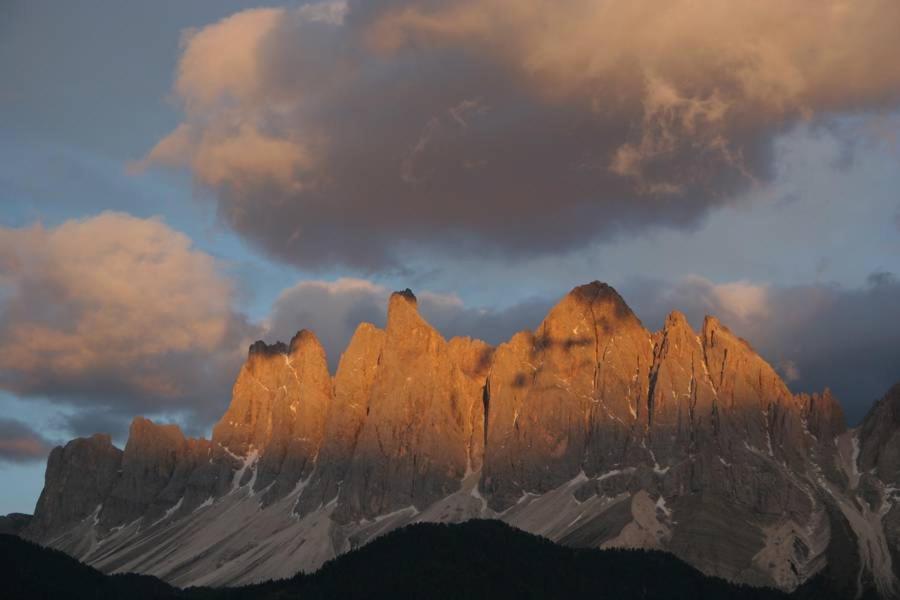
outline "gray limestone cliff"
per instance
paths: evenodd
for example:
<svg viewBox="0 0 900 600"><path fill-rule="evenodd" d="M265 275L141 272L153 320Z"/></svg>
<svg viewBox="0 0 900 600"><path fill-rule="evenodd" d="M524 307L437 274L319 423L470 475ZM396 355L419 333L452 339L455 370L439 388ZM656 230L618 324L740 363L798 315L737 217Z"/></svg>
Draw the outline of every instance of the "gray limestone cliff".
<svg viewBox="0 0 900 600"><path fill-rule="evenodd" d="M186 438L177 427L135 418L124 452L103 435L73 441L51 453L43 493L24 535L67 551L106 571L145 571L182 585L245 583L316 568L326 560L391 529L416 520L447 521L493 517L572 546L657 548L671 552L707 573L740 582L791 590L819 574L845 594L874 591L887 598L896 592L900 554L900 386L893 388L857 429L848 429L838 401L828 392L795 395L752 347L712 316L696 332L681 313L671 313L660 331L649 332L612 287L595 282L576 288L560 300L534 331L521 332L496 348L469 338L446 339L420 316L415 296L408 290L391 295L385 330L366 323L358 326L332 378L322 346L312 332L300 331L289 344L254 343L235 383L231 402L209 440Z"/></svg>

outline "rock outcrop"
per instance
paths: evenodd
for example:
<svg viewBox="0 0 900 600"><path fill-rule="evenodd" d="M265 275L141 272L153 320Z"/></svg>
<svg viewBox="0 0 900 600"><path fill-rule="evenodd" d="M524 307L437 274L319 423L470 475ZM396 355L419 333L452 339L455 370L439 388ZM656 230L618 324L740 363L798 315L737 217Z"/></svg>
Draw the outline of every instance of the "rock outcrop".
<svg viewBox="0 0 900 600"><path fill-rule="evenodd" d="M378 373L385 342L385 332L368 323L362 323L358 327L340 360L334 380L332 404L326 416L324 440L320 450L316 476L302 492L295 510L301 516L321 508L336 500L349 470L360 435L367 420L372 389Z"/></svg>
<svg viewBox="0 0 900 600"><path fill-rule="evenodd" d="M287 494L312 472L323 439L327 412L332 399L332 383L325 352L314 333L304 330L297 333L288 346L279 343L271 346L258 342L254 344L234 386L232 403L213 431L213 443L253 463L254 470L245 469L240 484L245 484L253 477L252 490L265 490L264 502L268 503Z"/></svg>
<svg viewBox="0 0 900 600"><path fill-rule="evenodd" d="M497 350L486 385L485 400L488 411L484 482L493 510L504 510L526 493L543 494L584 471L589 477L617 467L636 452L634 442L643 435L638 413L644 408L653 349L650 335L616 292L606 284L595 283L576 288L553 308L535 333L520 333Z"/></svg>
<svg viewBox="0 0 900 600"><path fill-rule="evenodd" d="M646 426L647 425L650 449L666 463L676 462L712 443L715 437L717 393L709 374L705 356L705 345L688 323L686 317L677 311L667 317L663 329L654 335L654 348L653 365L650 372Z"/></svg>
<svg viewBox="0 0 900 600"><path fill-rule="evenodd" d="M900 484L900 382L890 389L882 399L878 401L860 427L859 436L859 467L861 471L874 473L882 482Z"/></svg>
<svg viewBox="0 0 900 600"><path fill-rule="evenodd" d="M471 463L469 455L472 435L472 407L480 397L476 386L468 385L470 379L454 361L448 344L439 333L420 317L414 294L408 290L391 295L384 344L366 404L368 413L361 429L340 493L336 518L344 522L364 518L372 518L410 506L419 511L457 490Z"/></svg>
<svg viewBox="0 0 900 600"><path fill-rule="evenodd" d="M34 516L28 528L28 534L39 540L49 540L67 526L91 516L96 518L101 507L119 481L123 452L112 445L111 436L104 434L96 434L88 438L79 438L71 441L63 447L54 447L48 458L44 487L37 503Z"/></svg>
<svg viewBox="0 0 900 600"><path fill-rule="evenodd" d="M876 548L881 547L882 551L870 553L869 560L874 564L884 564L889 560L897 573L900 564L900 382L891 388L876 404L864 420L852 441L854 454L858 454L858 466L854 472L859 492L865 503L862 508L862 515L879 527L884 537L878 537L876 528L873 544ZM876 582L881 590L887 586L883 581L879 582L876 576ZM900 587L894 587L890 590L900 592ZM889 555L885 557L885 549Z"/></svg>
<svg viewBox="0 0 900 600"><path fill-rule="evenodd" d="M301 569L307 570L386 531L414 521L459 521L474 517L495 518L572 546L657 548L669 551L707 573L740 582L792 590L814 576L825 577L841 595L873 591L890 598L897 590L900 554L900 385L891 390L858 429L848 430L839 404L829 392L793 395L775 371L745 342L711 316L697 333L681 313L671 313L660 331L649 332L612 287L596 282L575 288L558 303L534 331L521 332L496 348L470 338L445 339L419 315L415 296L408 290L391 295L385 330L363 323L358 327L332 379L322 347L312 332L300 331L289 344L254 344L235 384L232 401L209 441L186 438L177 427L135 419L124 452L113 447L108 435L76 440L50 454L45 489L24 535L65 550L104 570L149 572L181 585L227 585L287 576Z"/></svg>

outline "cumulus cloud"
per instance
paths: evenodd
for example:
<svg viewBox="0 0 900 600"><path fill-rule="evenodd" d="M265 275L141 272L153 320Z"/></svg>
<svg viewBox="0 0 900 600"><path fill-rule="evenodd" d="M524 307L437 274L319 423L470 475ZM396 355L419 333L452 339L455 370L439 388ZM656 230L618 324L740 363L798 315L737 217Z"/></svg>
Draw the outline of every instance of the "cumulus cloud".
<svg viewBox="0 0 900 600"><path fill-rule="evenodd" d="M325 348L332 370L336 367L340 355L360 322L370 322L380 326L384 325L387 301L390 290L367 280L344 278L333 281L307 281L301 282L283 291L276 300L267 324L267 337L272 341L290 339L299 329L308 329L315 332Z"/></svg>
<svg viewBox="0 0 900 600"><path fill-rule="evenodd" d="M392 290L367 280L343 278L333 281L304 281L282 292L275 303L267 325L269 341L289 339L297 330L305 328L316 332L326 351L333 370L336 366L353 333L360 322L369 322L381 327L385 325L387 302ZM535 328L547 312L551 302L541 299L527 300L503 310L468 308L456 295L417 291L419 313L447 338L455 336L470 336L495 344L505 341L516 331Z"/></svg>
<svg viewBox="0 0 900 600"><path fill-rule="evenodd" d="M31 462L45 459L52 446L44 437L32 429L26 424L16 420L3 418L0 422L0 461L13 462Z"/></svg>
<svg viewBox="0 0 900 600"><path fill-rule="evenodd" d="M680 310L688 316L692 323L699 324L705 315L714 315L730 327L735 329L768 319L773 311L779 308L773 305L773 289L767 284L757 284L747 281L715 283L703 277L690 275L672 283L652 280L629 285L626 299L634 296L634 308L650 327L660 327L666 314L672 310Z"/></svg>
<svg viewBox="0 0 900 600"><path fill-rule="evenodd" d="M232 308L233 290L212 257L193 248L189 238L155 219L140 219L117 213L104 213L88 219L68 221L56 227L0 228L0 387L23 397L38 396L61 402L131 414L181 410L208 418L228 402L228 385L221 374L236 372L248 339L256 330Z"/></svg>
<svg viewBox="0 0 900 600"><path fill-rule="evenodd" d="M150 151L142 163L189 167L198 182L215 190L220 213L235 229L278 258L309 267L341 264L366 269L401 265L416 245L515 256L543 254L581 247L589 241L652 225L683 226L694 223L711 207L732 201L748 188L770 181L772 140L793 122L895 108L900 102L900 38L896 34L900 6L892 0L717 1L587 0L466 0L451 3L374 0L348 2L335 0L296 8L249 10L186 34L173 92L185 115L182 123Z"/></svg>
<svg viewBox="0 0 900 600"><path fill-rule="evenodd" d="M801 379L801 375L799 369L794 361L790 360L784 360L776 365L776 369L787 383L792 383Z"/></svg>
<svg viewBox="0 0 900 600"><path fill-rule="evenodd" d="M747 339L762 356L778 369L794 391L817 391L829 386L841 400L850 421L860 420L872 403L900 378L900 281L890 273L879 272L872 274L860 289L827 284L815 284L791 286L758 285L749 282L717 283L693 275L676 282L649 281L631 284L622 289L625 297L648 327L657 328L661 326L667 313L674 309L683 311L695 327L699 328L705 314L713 314L739 335Z"/></svg>

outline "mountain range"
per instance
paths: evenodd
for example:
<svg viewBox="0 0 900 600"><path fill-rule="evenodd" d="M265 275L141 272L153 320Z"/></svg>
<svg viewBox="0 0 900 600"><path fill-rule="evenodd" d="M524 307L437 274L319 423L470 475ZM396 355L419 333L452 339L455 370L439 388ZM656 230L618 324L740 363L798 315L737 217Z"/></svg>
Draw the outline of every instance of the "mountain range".
<svg viewBox="0 0 900 600"><path fill-rule="evenodd" d="M154 575L176 586L238 586L313 571L331 559L400 527L420 522L454 523L492 518L572 548L633 548L667 551L707 575L742 584L795 591L814 579L824 581L835 597L896 596L900 590L900 385L894 386L855 429L848 428L838 401L828 392L794 395L770 365L714 317L707 317L698 333L679 312L670 313L661 331L650 332L611 286L596 282L572 289L533 331L520 332L496 348L470 338L445 339L419 315L415 296L408 289L390 296L386 328L360 323L332 376L323 347L312 331L299 331L288 344L254 343L235 383L231 402L209 439L186 438L178 427L135 418L123 451L105 433L74 440L50 452L44 488L32 519L18 530L23 537L63 551L106 573L131 572Z"/></svg>

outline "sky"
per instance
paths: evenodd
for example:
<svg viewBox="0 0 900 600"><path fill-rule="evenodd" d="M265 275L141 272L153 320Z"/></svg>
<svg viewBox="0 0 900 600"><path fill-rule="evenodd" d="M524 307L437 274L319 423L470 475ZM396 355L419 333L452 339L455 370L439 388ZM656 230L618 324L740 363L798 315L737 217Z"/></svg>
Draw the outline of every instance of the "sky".
<svg viewBox="0 0 900 600"><path fill-rule="evenodd" d="M5 0L0 6L0 475L0 513L33 511L49 449L77 436L107 431L121 447L134 415L179 423L190 435L206 435L229 401L231 385L252 340L287 340L302 327L318 333L333 367L359 321L383 323L387 296L395 289L413 288L423 313L445 336L470 335L497 344L539 323L548 309L573 286L599 279L615 286L649 329L660 328L669 310L682 310L696 328L711 313L751 343L796 392L833 389L853 426L900 375L900 39L900 5L893 1L676 0L663 6L649 0L462 0L454 3L402 0L290 2L261 5L229 0L87 1Z"/></svg>

